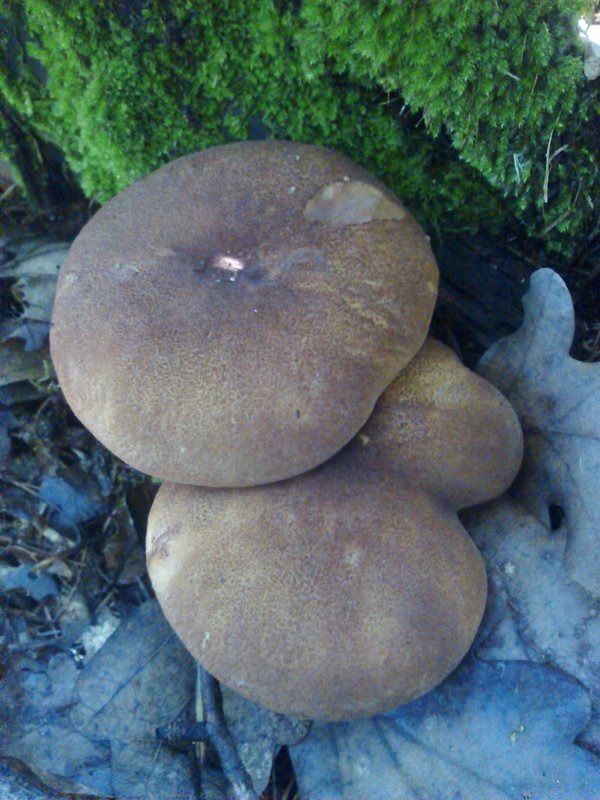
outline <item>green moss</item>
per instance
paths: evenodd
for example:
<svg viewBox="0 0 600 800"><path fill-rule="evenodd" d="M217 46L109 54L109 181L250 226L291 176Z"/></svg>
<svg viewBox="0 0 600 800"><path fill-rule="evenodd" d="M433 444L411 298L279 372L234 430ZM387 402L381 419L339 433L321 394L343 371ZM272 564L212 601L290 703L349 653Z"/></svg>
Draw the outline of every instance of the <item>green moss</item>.
<svg viewBox="0 0 600 800"><path fill-rule="evenodd" d="M586 3L576 0L539 3L487 0L420 2L310 0L301 4L254 0L182 0L168 5L160 0L100 0L93 4L85 0L9 0L9 11L21 40L1 70L3 100L40 135L59 146L88 196L103 201L138 177L180 155L218 143L260 135L313 142L343 151L379 174L413 207L431 233L458 228L497 227L516 217L536 235L546 234L549 247L571 252L588 235L595 218L588 201L596 175L588 129L595 102L583 81L580 55L575 46L574 21ZM566 145L545 169L548 141L551 154Z"/></svg>
<svg viewBox="0 0 600 800"><path fill-rule="evenodd" d="M585 84L575 28L577 18L592 9L589 0L557 0L541 3L518 0L500 3L495 0L451 0L392 2L387 0L371 3L368 14L359 0L336 4L326 0L315 0L302 6L304 25L298 35L306 71L316 77L332 69L363 85L369 84L391 91L399 91L412 109L421 111L427 128L433 134L446 129L458 154L506 198L512 208L527 225L532 235L548 237L549 248L572 249L598 224L592 199L598 190L597 149L593 121L598 112L598 92Z"/></svg>

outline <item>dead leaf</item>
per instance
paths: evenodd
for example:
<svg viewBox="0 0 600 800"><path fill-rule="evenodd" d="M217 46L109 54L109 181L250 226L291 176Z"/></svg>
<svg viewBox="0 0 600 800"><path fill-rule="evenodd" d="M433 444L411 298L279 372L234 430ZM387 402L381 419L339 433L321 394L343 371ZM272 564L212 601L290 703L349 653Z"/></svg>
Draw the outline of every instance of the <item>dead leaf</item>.
<svg viewBox="0 0 600 800"><path fill-rule="evenodd" d="M87 664L102 648L118 628L120 621L111 611L107 606L103 606L99 613L96 616L94 624L88 625L81 635L81 643L85 652L82 659L84 664Z"/></svg>
<svg viewBox="0 0 600 800"><path fill-rule="evenodd" d="M11 247L15 252L15 257L0 266L0 274L4 277L20 279L37 276L56 276L71 246L68 242L53 241L38 239L20 243L11 242Z"/></svg>
<svg viewBox="0 0 600 800"><path fill-rule="evenodd" d="M568 356L573 330L573 308L563 281L549 269L534 273L525 303L525 320L521 330L496 344L483 358L481 372L509 397L520 416L525 431L525 461L511 498L461 514L466 526L482 548L490 574L490 598L477 648L489 662L471 659L434 692L392 714L360 722L337 725L315 725L305 741L290 749L303 800L362 797L410 800L483 797L487 800L515 800L522 797L561 800L591 800L600 797L600 760L574 743L575 737L600 753L600 597L587 590L600 582L600 494L597 489L600 472L600 367L576 362ZM549 506L559 504L567 514L559 531L551 531ZM545 664L532 664L531 660L558 664L564 672Z"/></svg>
<svg viewBox="0 0 600 800"><path fill-rule="evenodd" d="M585 744L600 753L600 595L592 591L600 582L600 502L598 487L600 472L600 366L573 361L568 355L572 332L573 306L561 278L547 269L533 275L531 288L525 298L526 312L524 329L496 344L483 358L481 372L509 396L522 419L525 432L525 457L520 475L511 495L486 506L462 512L463 522L484 554L490 579L489 605L479 639L478 654L487 659L520 659L552 663L579 679L590 690L593 703L592 722L580 738ZM566 512L557 531L552 528L548 507L554 502Z"/></svg>
<svg viewBox="0 0 600 800"><path fill-rule="evenodd" d="M268 785L274 758L280 746L295 744L307 734L311 724L305 720L287 716L266 709L242 697L227 687L221 686L224 715L243 765L250 776L257 795L261 795Z"/></svg>
<svg viewBox="0 0 600 800"><path fill-rule="evenodd" d="M117 583L123 585L134 582L142 578L146 572L146 563L145 554L139 541L134 523L126 503L123 503L120 507L116 508L111 516L113 531L104 541L103 550L103 557L109 572L118 572Z"/></svg>
<svg viewBox="0 0 600 800"><path fill-rule="evenodd" d="M574 744L574 739L589 720L590 704L588 694L576 680L552 667L518 662L480 662L474 659L464 664L436 690L394 712L361 721L342 723L314 723L307 738L289 749L303 800L472 800L520 800L524 798L543 800L595 800L600 784L600 760Z"/></svg>
<svg viewBox="0 0 600 800"><path fill-rule="evenodd" d="M117 798L143 798L147 800L194 799L193 766L190 754L173 752L156 740L155 728L169 724L193 708L196 669L194 661L184 649L164 618L156 602L151 600L138 608L131 617L121 623L116 631L82 671L76 688L71 719L76 729L93 740L110 740L113 788Z"/></svg>
<svg viewBox="0 0 600 800"><path fill-rule="evenodd" d="M600 753L600 597L593 596L567 575L562 560L566 537L563 531L553 532L507 497L493 504L469 511L462 520L482 551L488 570L490 586L488 605L477 648L478 655L489 660L520 659L554 664L577 678L590 690L593 704L591 726L584 732L584 741Z"/></svg>
<svg viewBox="0 0 600 800"><path fill-rule="evenodd" d="M550 527L549 507L556 504L565 511L564 528L566 533L564 559L569 574L590 592L600 595L600 492L598 486L600 471L600 365L579 362L569 357L574 331L574 312L569 292L560 277L550 269L542 269L532 275L530 288L524 299L524 324L518 331L494 344L481 359L478 371L502 391L511 402L520 418L525 438L525 464L510 495L543 525Z"/></svg>
<svg viewBox="0 0 600 800"><path fill-rule="evenodd" d="M21 343L14 341L0 343L0 386L5 386L24 381L31 381L47 379L53 376L53 370L51 365L49 352L46 348L32 352L26 352L23 348Z"/></svg>
<svg viewBox="0 0 600 800"><path fill-rule="evenodd" d="M25 352L34 351L45 345L48 335L58 273L70 246L65 243L46 242L21 247L16 259L3 266L1 272L4 277L14 278L16 282L13 289L15 295L24 307L22 314L11 323L3 326L5 339L23 339Z"/></svg>
<svg viewBox="0 0 600 800"><path fill-rule="evenodd" d="M56 582L51 576L44 572L36 572L33 568L34 564L22 564L17 567L4 566L0 564L0 592L7 592L13 590L20 589L33 599L40 601L50 596L55 596L58 594Z"/></svg>
<svg viewBox="0 0 600 800"><path fill-rule="evenodd" d="M48 389L43 387L38 384L34 385L28 381L21 381L0 387L0 405L11 408L21 404L46 397L48 394ZM39 381L44 380L46 376L40 376Z"/></svg>
<svg viewBox="0 0 600 800"><path fill-rule="evenodd" d="M15 417L9 411L1 409L1 402L0 405L0 463L6 459L10 453L12 446L10 436L10 432L16 428L18 423Z"/></svg>
<svg viewBox="0 0 600 800"><path fill-rule="evenodd" d="M103 494L96 478L77 466L59 469L59 474L45 477L39 487L39 494L40 500L49 506L49 519L52 526L62 534L69 534L81 524L99 516L106 510L107 500Z"/></svg>
<svg viewBox="0 0 600 800"><path fill-rule="evenodd" d="M0 787L2 800L55 800L115 800L104 795L89 792L86 787L63 778L58 778L41 770L33 770L19 759L0 757Z"/></svg>
<svg viewBox="0 0 600 800"><path fill-rule="evenodd" d="M64 653L59 653L46 663L21 654L12 656L0 685L0 755L21 760L31 768L80 783L101 794L112 794L110 770L109 750L105 743L93 743L74 729L69 719L73 691L79 672L72 658Z"/></svg>

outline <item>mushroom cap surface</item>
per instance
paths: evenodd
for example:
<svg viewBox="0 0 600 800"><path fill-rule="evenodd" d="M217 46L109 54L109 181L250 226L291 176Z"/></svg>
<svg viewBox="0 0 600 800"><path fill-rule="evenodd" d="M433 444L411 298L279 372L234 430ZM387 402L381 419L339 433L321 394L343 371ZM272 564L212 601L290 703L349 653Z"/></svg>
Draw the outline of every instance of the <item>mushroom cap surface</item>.
<svg viewBox="0 0 600 800"><path fill-rule="evenodd" d="M510 402L489 382L463 366L450 348L429 337L419 352L379 398L375 412L350 446L360 451L356 456L366 466L376 467L385 464L387 468L406 475L415 483L450 503L453 508L458 509L488 501L500 495L513 481L521 464L523 455L523 433L517 416Z"/></svg>
<svg viewBox="0 0 600 800"><path fill-rule="evenodd" d="M501 492L512 481L521 461L522 439L513 409L493 387L464 368L445 346L429 341L409 368L402 372L381 397L369 422L352 442L331 460L306 474L270 486L219 490L163 484L150 513L147 544L149 574L164 613L190 652L213 674L240 694L275 710L316 719L337 720L371 716L410 701L436 686L457 666L471 644L484 611L487 585L482 557L456 517L456 509ZM469 420L476 420L476 435L468 435ZM436 386L428 379L436 373L441 377Z"/></svg>
<svg viewBox="0 0 600 800"><path fill-rule="evenodd" d="M376 178L341 155L317 147L286 142L244 142L214 148L178 159L132 185L107 203L83 229L71 248L59 278L51 332L51 352L61 387L75 414L110 450L137 469L168 480L210 486L247 486L280 480L313 468L342 448L367 420L379 395L423 343L436 299L438 272L427 240L415 220Z"/></svg>

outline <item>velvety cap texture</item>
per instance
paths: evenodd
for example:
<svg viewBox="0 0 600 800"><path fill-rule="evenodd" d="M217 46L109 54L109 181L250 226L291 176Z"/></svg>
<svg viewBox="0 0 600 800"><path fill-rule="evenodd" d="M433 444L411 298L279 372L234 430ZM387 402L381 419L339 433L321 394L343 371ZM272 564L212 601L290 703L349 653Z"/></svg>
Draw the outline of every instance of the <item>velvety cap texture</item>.
<svg viewBox="0 0 600 800"><path fill-rule="evenodd" d="M428 241L410 213L372 176L343 156L317 147L286 142L247 142L212 148L180 159L141 180L108 202L84 228L72 246L59 278L51 334L51 353L65 397L80 420L114 453L139 470L173 481L217 487L254 485L284 479L317 466L343 447L367 420L379 395L423 344L435 303L438 274Z"/></svg>
<svg viewBox="0 0 600 800"><path fill-rule="evenodd" d="M150 514L147 544L149 574L163 611L188 649L207 669L240 694L273 709L317 719L339 720L374 715L410 701L436 686L457 666L472 642L484 611L487 583L481 555L458 520L455 510L501 493L513 480L522 458L522 437L515 412L495 388L463 367L448 348L431 340L383 394L367 424L350 444L328 462L303 475L270 486L220 490L164 484L160 489Z"/></svg>
<svg viewBox="0 0 600 800"><path fill-rule="evenodd" d="M501 494L515 479L523 457L523 434L517 415L508 400L490 383L461 364L452 350L438 341L429 338L416 356L382 394L372 415L351 446L359 450L361 463L375 467L385 463L388 468L401 473L458 509L490 500Z"/></svg>

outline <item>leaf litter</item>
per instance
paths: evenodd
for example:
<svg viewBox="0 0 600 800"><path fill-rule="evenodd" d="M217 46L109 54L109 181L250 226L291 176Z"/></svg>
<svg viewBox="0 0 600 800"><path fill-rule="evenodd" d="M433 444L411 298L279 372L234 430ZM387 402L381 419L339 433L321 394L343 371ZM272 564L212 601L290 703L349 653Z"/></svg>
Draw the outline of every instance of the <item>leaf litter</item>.
<svg viewBox="0 0 600 800"><path fill-rule="evenodd" d="M550 525L549 506L558 505L565 511L564 525L566 533L564 560L569 574L591 593L600 594L600 493L597 488L600 471L600 369L598 365L576 361L569 356L575 325L573 305L568 291L561 278L551 270L543 269L532 276L530 289L524 301L525 317L522 327L514 334L501 340L491 347L480 361L478 372L502 391L518 413L524 432L527 453L524 466L510 494L546 527Z"/></svg>
<svg viewBox="0 0 600 800"><path fill-rule="evenodd" d="M490 602L476 646L460 668L435 691L393 713L355 723L311 724L278 718L226 691L224 711L260 793L274 753L287 741L303 800L364 797L392 800L466 800L470 797L593 800L600 798L600 753L598 729L600 602L594 560L597 546L597 440L600 423L596 386L598 368L569 359L572 311L567 291L554 273L544 269L533 276L522 330L495 345L482 360L481 371L509 395L522 419L526 438L526 462L511 496L463 514L465 523L482 549L490 575ZM200 790L193 751L174 752L154 739L154 727L193 713L195 667L164 621L148 590L139 538L152 493L140 477L111 458L76 422L53 394L33 413L16 406L4 429L10 446L0 510L0 563L6 575L22 575L10 589L3 589L0 742L0 781L27 781L27 770L36 770L53 791L62 791L59 778L71 780L78 791L122 798L202 797L213 800L229 796L213 761L203 764L204 784ZM39 600L25 576L36 573L57 587ZM551 519L550 505L565 512L559 528Z"/></svg>
<svg viewBox="0 0 600 800"><path fill-rule="evenodd" d="M159 610L155 600L144 604L125 620L80 674L74 691L70 719L74 728L93 741L110 743L113 790L118 798L145 798L149 800L193 799L195 795L193 754L174 753L156 740L155 729L193 711L196 669L193 659L184 649Z"/></svg>
<svg viewBox="0 0 600 800"><path fill-rule="evenodd" d="M3 340L22 340L25 353L41 349L47 341L57 278L60 267L67 254L70 244L63 242L53 242L35 241L20 245L13 258L0 266L0 279L10 281L12 291L20 311L8 317L0 318L0 329Z"/></svg>
<svg viewBox="0 0 600 800"><path fill-rule="evenodd" d="M477 370L510 398L524 427L525 453L523 466L510 495L460 515L483 552L490 578L490 594L484 623L468 660L435 691L392 714L354 723L313 725L308 737L290 751L303 800L336 798L382 800L461 800L473 797L544 800L597 800L600 796L600 506L600 365L584 364L570 358L574 318L570 296L562 280L551 269L534 272L524 303L525 317L521 329L490 347ZM565 512L560 530L552 531L551 505Z"/></svg>
<svg viewBox="0 0 600 800"><path fill-rule="evenodd" d="M112 457L77 422L61 398L46 366L47 347L27 353L14 337L0 344L0 403L11 407L0 414L0 689L0 757L4 757L0 793L15 784L22 792L32 770L54 776L55 784L41 782L54 791L61 791L58 778L69 778L104 795L112 790L110 751L106 743L96 743L76 731L69 720L73 689L81 668L101 649L121 619L151 596L143 559L143 530L134 519L140 516L140 497L146 512L152 495L147 480ZM56 272L65 250L51 243L43 247L27 244L34 261L24 256L4 265L0 279L3 300L15 280L23 290L24 314L41 312L42 304L48 318ZM11 313L8 304L3 306L1 325L4 335L14 334L14 324L25 324ZM44 295L29 290L32 278L49 277Z"/></svg>
<svg viewBox="0 0 600 800"><path fill-rule="evenodd" d="M589 696L576 680L549 666L515 662L484 663L472 657L436 690L392 713L350 723L314 723L307 739L290 749L302 800L449 800L480 798L487 800L595 800L600 774L596 758L572 742L589 718Z"/></svg>

